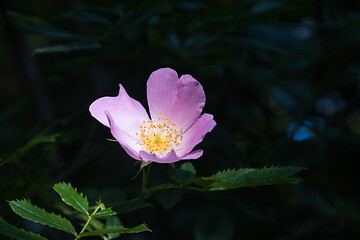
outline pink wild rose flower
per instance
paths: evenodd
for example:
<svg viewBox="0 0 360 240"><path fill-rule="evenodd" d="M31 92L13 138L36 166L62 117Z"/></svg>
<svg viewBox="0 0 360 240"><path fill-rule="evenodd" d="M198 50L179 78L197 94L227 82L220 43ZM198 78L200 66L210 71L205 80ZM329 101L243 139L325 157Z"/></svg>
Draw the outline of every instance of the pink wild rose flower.
<svg viewBox="0 0 360 240"><path fill-rule="evenodd" d="M169 68L162 68L153 72L150 76L147 83L147 97L151 119L145 109L140 103L129 96L121 84L118 96L114 97L103 97L98 99L91 104L89 109L92 116L104 125L110 128L112 134L128 154L135 159L145 162L171 163L187 159L197 159L203 154L203 150L198 150L192 151L194 147L202 141L205 135L215 127L216 123L210 114L201 114L203 108L205 104L205 94L203 88L199 82L190 75L184 75L178 78L177 72Z"/></svg>

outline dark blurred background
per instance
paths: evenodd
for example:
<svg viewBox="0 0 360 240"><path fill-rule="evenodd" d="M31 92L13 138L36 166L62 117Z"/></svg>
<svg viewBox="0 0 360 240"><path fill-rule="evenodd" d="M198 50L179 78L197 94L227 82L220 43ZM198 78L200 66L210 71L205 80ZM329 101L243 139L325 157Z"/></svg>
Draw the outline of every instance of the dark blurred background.
<svg viewBox="0 0 360 240"><path fill-rule="evenodd" d="M3 1L0 6L0 215L14 225L39 232L51 239L71 239L55 231L22 220L12 212L6 201L25 197L37 205L59 213L56 203L59 199L51 188L53 184L61 181L70 182L89 197L93 204L100 197L110 202L118 202L138 196L141 185L141 176L131 180L139 168L117 143L105 140L112 137L109 130L91 117L87 107L100 96L117 96L119 83L123 84L130 96L140 101L147 109L146 94L146 81L152 71L162 67L171 67L181 74L190 74L203 84L207 99L204 111L214 115L217 125L195 149L204 149L204 156L193 162L199 176L208 176L220 170L244 167L287 166L303 166L308 169L299 175L305 181L298 185L282 185L232 190L227 192L201 193L174 191L161 193L146 200L155 206L120 215L121 222L129 228L145 221L154 232L120 236L120 239L223 239L360 239L359 205L360 201L358 165L360 150L360 4L356 1L292 1L230 0L208 1L96 1L87 0L47 1L43 0L21 1ZM168 177L168 165L154 164L150 185L162 184Z"/></svg>

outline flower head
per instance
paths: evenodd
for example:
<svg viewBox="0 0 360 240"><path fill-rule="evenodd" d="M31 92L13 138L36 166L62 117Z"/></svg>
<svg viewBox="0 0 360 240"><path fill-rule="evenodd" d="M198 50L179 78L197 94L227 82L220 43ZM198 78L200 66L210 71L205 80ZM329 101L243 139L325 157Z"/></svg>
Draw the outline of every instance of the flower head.
<svg viewBox="0 0 360 240"><path fill-rule="evenodd" d="M98 99L91 104L89 109L93 117L106 126L110 127L111 133L129 155L135 159L145 162L151 161L161 163L170 163L185 159L197 159L203 154L202 150L192 151L195 146L202 141L206 133L211 131L216 125L212 115L205 113L201 114L203 108L205 104L205 93L200 83L190 75L184 75L179 78L176 72L169 68L162 68L152 73L149 78L147 84L147 97L151 119L148 115L145 109L140 103L129 96L121 84L118 96L114 97L103 97Z"/></svg>

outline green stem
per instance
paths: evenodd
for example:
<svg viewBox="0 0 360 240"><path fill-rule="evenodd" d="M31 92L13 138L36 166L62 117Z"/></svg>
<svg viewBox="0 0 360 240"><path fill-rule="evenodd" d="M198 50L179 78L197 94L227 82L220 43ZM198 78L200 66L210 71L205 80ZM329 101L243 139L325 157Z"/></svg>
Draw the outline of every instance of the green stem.
<svg viewBox="0 0 360 240"><path fill-rule="evenodd" d="M74 240L77 240L81 238L81 236L80 236L86 229L90 223L93 218L93 215L96 214L101 207L101 204L99 204L95 209L93 213L89 216L89 218L80 232L76 237Z"/></svg>
<svg viewBox="0 0 360 240"><path fill-rule="evenodd" d="M149 164L145 165L142 169L142 185L141 192L139 196L139 197L133 199L128 201L134 201L134 202L138 201L142 201L148 198L152 195L157 192L173 189L180 189L196 191L203 192L207 192L207 189L200 188L188 186L180 185L168 184L164 184L147 189L148 182L150 174L151 169L151 165Z"/></svg>
<svg viewBox="0 0 360 240"><path fill-rule="evenodd" d="M147 183L148 181L148 176L147 172L145 168L143 168L142 181L142 186L141 193L145 192L146 190Z"/></svg>
<svg viewBox="0 0 360 240"><path fill-rule="evenodd" d="M142 186L141 193L139 198L142 200L145 198L143 198L145 194L147 191L147 186L148 182L151 169L151 165L147 165L149 166L143 168L142 171L143 172L142 179Z"/></svg>

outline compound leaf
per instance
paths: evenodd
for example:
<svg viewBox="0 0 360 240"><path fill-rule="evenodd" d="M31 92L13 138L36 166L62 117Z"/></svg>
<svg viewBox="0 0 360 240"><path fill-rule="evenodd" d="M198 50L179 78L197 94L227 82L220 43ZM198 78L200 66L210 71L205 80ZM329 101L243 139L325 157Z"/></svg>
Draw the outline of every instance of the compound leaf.
<svg viewBox="0 0 360 240"><path fill-rule="evenodd" d="M113 211L111 207L109 208L107 208L97 212L98 213L93 214L93 217L103 217L112 216L117 214L117 212Z"/></svg>
<svg viewBox="0 0 360 240"><path fill-rule="evenodd" d="M18 200L14 201L10 201L9 203L13 211L20 216L26 219L45 225L76 235L76 232L72 224L66 219L58 215L52 214L54 213L49 213L44 210L37 207L31 204L29 201L25 200Z"/></svg>
<svg viewBox="0 0 360 240"><path fill-rule="evenodd" d="M121 226L108 227L103 229L97 230L90 232L85 232L78 235L82 237L87 236L96 236L100 235L117 233L121 234L128 233L137 233L147 231L152 231L147 227L148 226L144 223L140 225L132 228L125 228Z"/></svg>
<svg viewBox="0 0 360 240"><path fill-rule="evenodd" d="M47 239L37 234L30 232L28 232L22 229L17 228L13 226L8 223L2 218L0 216L0 233L6 236L20 240L47 240Z"/></svg>
<svg viewBox="0 0 360 240"><path fill-rule="evenodd" d="M299 183L302 179L290 177L305 168L299 167L266 167L261 169L245 168L234 170L230 170L219 172L209 178L214 179L218 179L217 183L212 185L209 190L213 191L220 190L226 190L235 188L260 186L276 184L295 184Z"/></svg>
<svg viewBox="0 0 360 240"><path fill-rule="evenodd" d="M76 191L70 184L62 183L56 183L53 188L59 194L64 202L75 209L87 215L89 215L89 204L87 198L85 197L81 194Z"/></svg>

